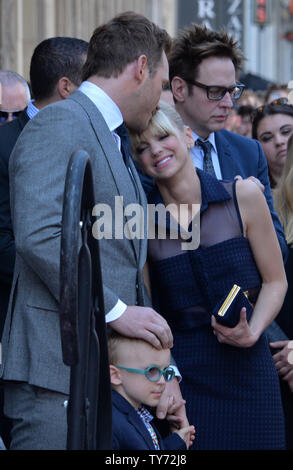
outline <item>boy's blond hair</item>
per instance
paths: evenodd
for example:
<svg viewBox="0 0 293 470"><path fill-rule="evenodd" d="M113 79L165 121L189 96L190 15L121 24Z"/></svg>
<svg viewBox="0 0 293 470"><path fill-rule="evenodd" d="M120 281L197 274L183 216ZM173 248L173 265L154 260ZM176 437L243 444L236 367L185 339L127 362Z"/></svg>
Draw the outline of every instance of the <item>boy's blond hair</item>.
<svg viewBox="0 0 293 470"><path fill-rule="evenodd" d="M113 329L109 328L108 331L108 352L109 364L116 365L114 364L119 364L120 356L120 352L124 345L131 343L134 345L139 344L148 344L150 347L155 349L151 344L142 339L136 338L131 338L126 336L122 336Z"/></svg>

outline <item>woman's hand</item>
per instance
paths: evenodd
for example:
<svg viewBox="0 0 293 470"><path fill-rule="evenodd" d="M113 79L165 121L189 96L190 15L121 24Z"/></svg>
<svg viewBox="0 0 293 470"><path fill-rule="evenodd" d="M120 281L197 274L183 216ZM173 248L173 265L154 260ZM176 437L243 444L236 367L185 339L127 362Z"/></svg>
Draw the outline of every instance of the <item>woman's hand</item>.
<svg viewBox="0 0 293 470"><path fill-rule="evenodd" d="M157 406L156 415L158 419L167 419L171 423L173 427L179 429L183 427L190 426L186 415L185 403L187 402L183 399L178 381L176 377L172 381L167 383L159 402Z"/></svg>
<svg viewBox="0 0 293 470"><path fill-rule="evenodd" d="M273 355L273 359L277 370L280 377L287 382L292 393L293 391L293 341L286 340L284 341L279 341L270 343L271 348L281 349L280 351Z"/></svg>
<svg viewBox="0 0 293 470"><path fill-rule="evenodd" d="M259 336L251 330L246 318L246 308L242 308L240 312L240 319L238 323L235 327L231 328L224 326L217 322L214 316L212 316L211 324L215 334L219 342L222 343L228 344L233 346L246 348L252 346L256 343L259 338Z"/></svg>
<svg viewBox="0 0 293 470"><path fill-rule="evenodd" d="M175 432L179 434L181 438L185 441L187 449L191 446L195 438L195 429L193 425L190 426L187 419L185 408L185 400L180 398L176 400L172 394L169 398L168 413L166 417L169 423L171 432Z"/></svg>

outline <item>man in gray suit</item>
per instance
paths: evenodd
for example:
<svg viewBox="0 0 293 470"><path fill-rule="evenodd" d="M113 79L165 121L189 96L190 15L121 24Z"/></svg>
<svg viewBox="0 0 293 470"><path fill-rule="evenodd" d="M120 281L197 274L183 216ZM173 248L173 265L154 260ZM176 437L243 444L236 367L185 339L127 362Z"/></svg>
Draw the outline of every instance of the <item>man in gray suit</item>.
<svg viewBox="0 0 293 470"><path fill-rule="evenodd" d="M13 421L11 449L64 449L66 445L66 410L64 406L69 389L69 369L62 361L58 307L59 303L59 270L62 206L65 176L70 156L78 149L84 149L91 157L97 203L107 204L115 215L115 196L126 205L136 202L146 209L145 195L132 161L129 172L121 156L118 129L123 121L137 133L144 130L157 106L163 86L168 82L168 64L166 53L170 45L170 39L167 33L142 16L127 12L96 29L90 41L81 87L65 100L48 106L42 110L27 124L16 145L10 160L11 208L16 250L15 270L9 308L2 338L3 361L1 374L5 381L5 412ZM146 233L142 240L125 236L121 239L102 239L100 243L106 315L106 321L122 334L146 339L158 348L172 346L172 335L166 321L151 308L143 282L142 270L145 263L147 243Z"/></svg>
<svg viewBox="0 0 293 470"><path fill-rule="evenodd" d="M49 104L67 98L71 92L79 87L82 81L81 75L87 54L88 43L81 39L69 37L52 37L44 40L36 46L32 55L30 66L30 85L33 98L17 118L0 126L0 253L0 339L2 336L2 332L7 311L14 270L15 250L14 238L10 213L10 199L8 167L10 155L19 136L26 124L43 108ZM3 416L3 395L2 384L0 379L0 433L7 447L9 447L9 424ZM21 90L21 96L30 96L27 83L22 79L26 85L17 81L18 87L14 88L13 99L18 99L16 91ZM0 70L0 83L4 76ZM10 72L8 76L14 76L14 72ZM18 109L13 106L9 109ZM6 108L8 104L6 95Z"/></svg>

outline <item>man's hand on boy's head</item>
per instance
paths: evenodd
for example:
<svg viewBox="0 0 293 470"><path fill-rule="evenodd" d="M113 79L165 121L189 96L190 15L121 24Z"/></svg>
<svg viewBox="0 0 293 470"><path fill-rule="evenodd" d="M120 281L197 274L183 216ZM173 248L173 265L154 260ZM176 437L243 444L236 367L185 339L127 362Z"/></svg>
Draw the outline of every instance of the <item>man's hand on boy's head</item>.
<svg viewBox="0 0 293 470"><path fill-rule="evenodd" d="M122 335L142 339L148 342L158 349L170 349L173 345L173 337L169 325L163 317L150 307L132 306L128 306L122 315L117 319L109 323L112 328Z"/></svg>

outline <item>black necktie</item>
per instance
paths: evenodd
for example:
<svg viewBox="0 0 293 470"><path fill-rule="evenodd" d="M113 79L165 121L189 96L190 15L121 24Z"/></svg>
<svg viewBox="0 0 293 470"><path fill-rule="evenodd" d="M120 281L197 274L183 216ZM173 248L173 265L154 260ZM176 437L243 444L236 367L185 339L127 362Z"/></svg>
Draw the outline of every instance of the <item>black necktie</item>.
<svg viewBox="0 0 293 470"><path fill-rule="evenodd" d="M138 197L138 193L136 185L132 171L130 165L130 159L132 158L130 141L128 131L126 126L124 122L119 126L119 127L115 129L115 131L120 138L121 144L121 151L124 161L129 173L135 189L136 196Z"/></svg>
<svg viewBox="0 0 293 470"><path fill-rule="evenodd" d="M131 156L131 150L129 136L127 128L124 122L114 131L119 135L121 142L121 150L125 164L129 169L129 167L130 163L129 163Z"/></svg>
<svg viewBox="0 0 293 470"><path fill-rule="evenodd" d="M203 170L208 173L216 177L212 161L211 151L212 149L212 144L208 141L203 141L199 138L196 143L196 145L200 146L203 150L204 151Z"/></svg>

